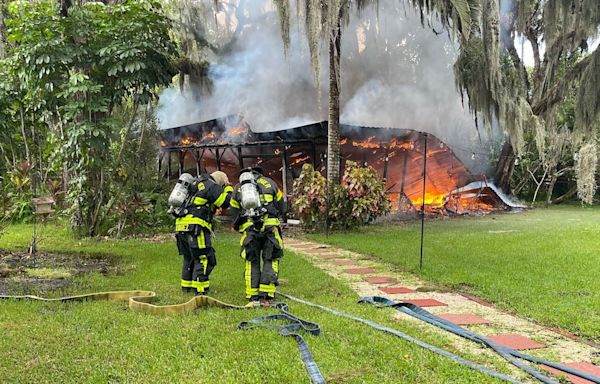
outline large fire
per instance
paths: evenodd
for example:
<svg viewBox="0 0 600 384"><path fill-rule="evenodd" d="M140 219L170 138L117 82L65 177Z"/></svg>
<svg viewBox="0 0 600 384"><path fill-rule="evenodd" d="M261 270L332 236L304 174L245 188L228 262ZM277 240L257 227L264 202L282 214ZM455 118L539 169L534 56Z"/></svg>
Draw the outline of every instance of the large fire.
<svg viewBox="0 0 600 384"><path fill-rule="evenodd" d="M491 212L501 206L498 197L489 191L482 193L483 187L464 191L464 187L477 180L456 156L450 148L433 135L425 136L417 131L405 130L387 130L382 135L375 129L365 127L361 132L353 130L341 134L341 164L352 161L373 167L379 176L384 178L393 213L403 213L412 216L419 213L423 205L427 215L441 215ZM319 172L326 172L326 131L320 136L307 133L302 144L285 140L296 140L304 136L290 135L285 131L275 136L271 133L261 137L261 133L254 132L239 122L214 127L207 127L203 129L187 128L172 136L174 140L161 140L160 145L164 147L185 146L222 146L238 145L237 149L229 151L224 150L216 155L210 151L202 151L203 161L199 166L207 169L216 167L218 162L226 170L234 173L241 159L247 163L261 164L267 174L275 178L277 182L287 181L289 189L304 163L314 163ZM282 176L281 157L285 153L287 157L288 173ZM427 140L427 165L425 181L423 175L425 140ZM245 146L249 141L262 142L257 146ZM193 158L184 156L184 161L191 162Z"/></svg>

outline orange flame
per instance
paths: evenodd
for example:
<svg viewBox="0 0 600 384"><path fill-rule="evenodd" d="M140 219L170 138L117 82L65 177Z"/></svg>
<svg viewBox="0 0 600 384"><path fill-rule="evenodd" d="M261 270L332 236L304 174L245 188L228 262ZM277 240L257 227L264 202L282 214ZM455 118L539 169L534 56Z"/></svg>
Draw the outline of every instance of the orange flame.
<svg viewBox="0 0 600 384"><path fill-rule="evenodd" d="M194 139L191 137L183 137L185 138L181 139L181 144L184 145L190 145L193 141Z"/></svg>
<svg viewBox="0 0 600 384"><path fill-rule="evenodd" d="M245 132L245 129L241 127L234 127L227 132L232 135L240 135Z"/></svg>
<svg viewBox="0 0 600 384"><path fill-rule="evenodd" d="M362 141L353 141L352 144L354 147L373 148L381 148L381 143L374 142L375 138L375 136L371 136L367 139Z"/></svg>
<svg viewBox="0 0 600 384"><path fill-rule="evenodd" d="M437 208L443 207L445 199L445 195L433 192L425 191L425 205ZM410 200L415 207L420 207L423 203L423 197L420 195Z"/></svg>
<svg viewBox="0 0 600 384"><path fill-rule="evenodd" d="M414 148L414 143L411 141L405 142L407 141L400 141L396 138L394 138L390 143L389 149L390 148L398 148L408 150L413 150Z"/></svg>
<svg viewBox="0 0 600 384"><path fill-rule="evenodd" d="M352 141L352 145L355 147L360 147L372 149L378 149L386 147L390 149L394 149L415 150L414 142L410 141L402 141L397 138L393 138L389 143L386 141L377 141L374 136L369 136L366 140L358 141ZM347 138L340 141L340 144L344 144L347 142Z"/></svg>
<svg viewBox="0 0 600 384"><path fill-rule="evenodd" d="M307 156L299 158L298 158L292 162L292 165L295 165L300 163L303 162L307 161L310 157L311 156Z"/></svg>

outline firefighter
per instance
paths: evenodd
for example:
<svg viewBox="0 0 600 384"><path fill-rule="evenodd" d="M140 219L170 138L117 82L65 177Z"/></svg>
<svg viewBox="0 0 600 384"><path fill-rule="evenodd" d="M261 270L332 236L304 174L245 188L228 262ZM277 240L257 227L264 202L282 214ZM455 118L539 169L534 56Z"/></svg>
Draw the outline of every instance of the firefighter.
<svg viewBox="0 0 600 384"><path fill-rule="evenodd" d="M219 171L209 174L204 174L196 178L188 177L184 183L187 188L187 196L180 207L171 211L176 218L176 237L178 252L183 258L181 285L182 291L203 295L208 294L210 285L209 276L217 263L214 249L212 245L212 219L217 208L226 208L230 205L231 193L233 189L230 185L226 173ZM179 184L185 174L180 177Z"/></svg>
<svg viewBox="0 0 600 384"><path fill-rule="evenodd" d="M283 194L273 180L264 176L261 168L257 167L243 169L240 173L240 182L234 187L230 205L230 212L234 221L234 229L242 233L240 242L241 248L241 256L245 263L245 275L246 297L254 305L268 305L275 297L276 286L278 285L279 261L283 254L283 243L281 233L280 223L285 220L287 209L287 204Z"/></svg>

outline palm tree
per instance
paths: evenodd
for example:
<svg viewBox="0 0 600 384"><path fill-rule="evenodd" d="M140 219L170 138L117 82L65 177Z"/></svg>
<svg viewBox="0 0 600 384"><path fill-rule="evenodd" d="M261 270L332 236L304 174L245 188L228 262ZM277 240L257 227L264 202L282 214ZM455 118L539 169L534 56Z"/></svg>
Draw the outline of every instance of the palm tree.
<svg viewBox="0 0 600 384"><path fill-rule="evenodd" d="M341 78L340 71L342 29L343 23L348 23L350 10L354 7L360 10L371 4L377 4L379 0L296 0L297 14L304 22L315 79L318 83L320 70L319 55L319 43L321 39L328 39L329 57L328 131L327 172L327 179L333 183L339 183L340 179L340 85ZM472 7L473 0L408 0L412 4L420 9L422 13L429 12L437 12L445 25L454 25L457 34L463 39L469 39L471 25L475 16ZM282 35L286 52L289 44L290 12L289 0L274 0L280 16Z"/></svg>
<svg viewBox="0 0 600 384"><path fill-rule="evenodd" d="M576 168L579 196L590 202L594 194L597 157L596 144L600 113L600 49L590 50L587 42L597 37L600 29L600 2L592 0L555 1L543 0L406 0L413 6L420 10L423 23L427 23L428 15L435 14L460 44L460 54L455 65L456 82L462 93L468 95L469 105L474 114L482 116L487 127L497 118L508 136L496 174L496 181L507 191L509 187L516 156L521 154L529 137L534 138L552 185L560 174L556 167L557 151L563 149L555 139L565 133L557 122L557 112L570 92L576 94L575 108L576 124L569 137L572 145L580 150ZM296 5L302 9L313 69L317 80L319 71L318 48L320 39L326 37L329 43L329 104L328 180L335 182L339 181L339 103L340 77L340 43L345 21L352 6L360 8L378 0L298 0ZM534 67L531 74L525 67L514 44L517 35L528 40L533 49ZM284 45L289 44L289 0L275 0L280 16Z"/></svg>

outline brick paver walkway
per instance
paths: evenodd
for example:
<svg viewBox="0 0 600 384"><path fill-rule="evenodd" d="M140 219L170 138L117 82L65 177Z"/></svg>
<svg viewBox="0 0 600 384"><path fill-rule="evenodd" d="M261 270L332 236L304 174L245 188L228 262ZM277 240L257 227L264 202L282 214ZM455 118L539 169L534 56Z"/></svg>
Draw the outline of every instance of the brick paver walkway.
<svg viewBox="0 0 600 384"><path fill-rule="evenodd" d="M488 303L472 296L449 292L428 291L423 292L419 289L429 285L412 274L395 273L393 266L380 260L345 250L317 243L288 238L285 243L287 248L306 257L316 265L337 278L347 281L359 296L383 296L395 301L409 302L424 307L429 311L456 324L469 328L502 344L575 367L593 374L599 374L600 367L593 363L595 356L599 355L598 347L562 334L500 310ZM492 353L481 348L443 331L424 324L435 332L441 332L455 341L457 349L468 348L474 353ZM395 316L401 320L419 321L399 312ZM588 381L568 376L571 383L584 383ZM521 379L530 380L525 376L520 376ZM548 372L555 372L548 368Z"/></svg>

